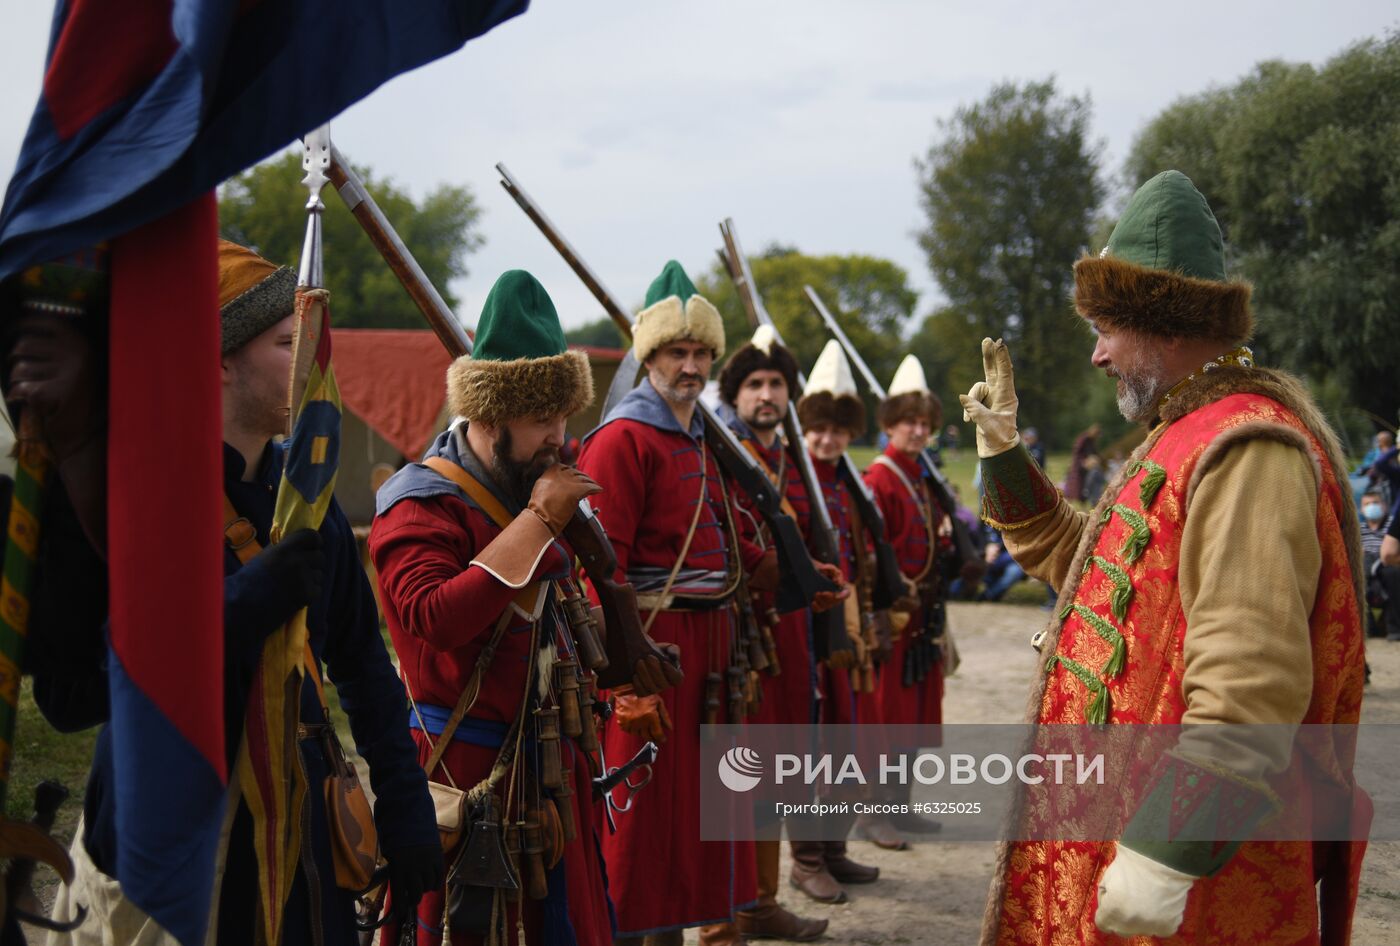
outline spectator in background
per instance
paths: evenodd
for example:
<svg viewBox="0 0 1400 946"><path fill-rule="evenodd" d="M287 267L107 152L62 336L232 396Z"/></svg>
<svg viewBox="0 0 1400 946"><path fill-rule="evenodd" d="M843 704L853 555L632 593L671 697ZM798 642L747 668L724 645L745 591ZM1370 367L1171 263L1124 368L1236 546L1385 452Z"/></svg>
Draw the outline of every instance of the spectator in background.
<svg viewBox="0 0 1400 946"><path fill-rule="evenodd" d="M1069 468L1063 486L1064 496L1071 501L1083 501L1086 497L1085 485L1086 459L1098 453L1097 438L1101 432L1101 424L1095 423L1079 435L1074 443Z"/></svg>
<svg viewBox="0 0 1400 946"><path fill-rule="evenodd" d="M950 424L945 427L939 440L939 443L941 451L946 451L949 457L956 457L960 444L960 430L955 424Z"/></svg>
<svg viewBox="0 0 1400 946"><path fill-rule="evenodd" d="M1391 516L1381 546L1379 575L1384 590L1389 600L1384 614L1387 641L1400 641L1400 516Z"/></svg>
<svg viewBox="0 0 1400 946"><path fill-rule="evenodd" d="M1400 499L1400 450L1394 446L1392 437L1392 445L1381 453L1369 469L1370 486L1380 490L1392 512Z"/></svg>
<svg viewBox="0 0 1400 946"><path fill-rule="evenodd" d="M1374 638L1386 636L1385 622L1376 620L1375 609L1381 608L1383 615L1390 610L1387 600L1389 596L1385 587L1384 574L1388 570L1381 562L1381 553L1385 531L1385 506L1381 494L1373 489L1363 493L1359 507L1361 519L1361 541L1363 552L1363 566L1366 579L1366 612L1368 636Z"/></svg>
<svg viewBox="0 0 1400 946"><path fill-rule="evenodd" d="M1349 475L1349 480L1358 509L1358 515L1364 493L1371 487L1371 468L1381 456L1394 446L1394 436L1391 432L1383 430L1375 434L1367 452Z"/></svg>
<svg viewBox="0 0 1400 946"><path fill-rule="evenodd" d="M984 577L985 587L978 601L999 602L1013 586L1026 578L1026 573L1015 561L1007 550L999 533L988 527L989 538L984 551L984 557L988 567Z"/></svg>
<svg viewBox="0 0 1400 946"><path fill-rule="evenodd" d="M1091 506L1096 505L1104 490L1106 483L1103 460L1098 454L1092 454L1085 458L1083 466L1083 493L1082 498Z"/></svg>
<svg viewBox="0 0 1400 946"><path fill-rule="evenodd" d="M1046 451L1044 446L1040 441L1037 428L1030 427L1022 432L1022 440L1031 456L1043 471L1046 466Z"/></svg>

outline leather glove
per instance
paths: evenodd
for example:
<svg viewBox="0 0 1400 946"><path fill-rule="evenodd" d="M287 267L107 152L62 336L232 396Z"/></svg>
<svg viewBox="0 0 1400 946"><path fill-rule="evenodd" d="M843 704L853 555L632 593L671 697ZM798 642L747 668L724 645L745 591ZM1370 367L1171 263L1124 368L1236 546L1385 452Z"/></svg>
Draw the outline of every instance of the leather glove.
<svg viewBox="0 0 1400 946"><path fill-rule="evenodd" d="M394 914L402 921L416 916L418 904L424 894L441 888L444 884L446 871L443 851L439 842L431 845L413 845L385 852L389 870L389 888Z"/></svg>
<svg viewBox="0 0 1400 946"><path fill-rule="evenodd" d="M1016 425L1018 402L1014 387L1014 377L1009 353L1003 341L984 338L982 342L982 353L986 380L975 383L966 395L960 395L959 399L964 409L963 420L975 422L979 458L989 458L1008 451L1021 442Z"/></svg>
<svg viewBox="0 0 1400 946"><path fill-rule="evenodd" d="M1166 866L1119 844L1116 856L1100 880L1095 922L1100 930L1125 936L1144 935L1166 937L1175 934L1182 922L1188 893L1196 878Z"/></svg>
<svg viewBox="0 0 1400 946"><path fill-rule="evenodd" d="M560 534L576 512L578 504L585 497L602 492L602 487L586 475L573 467L562 464L555 464L545 471L534 484L527 507L549 526L556 536Z"/></svg>
<svg viewBox="0 0 1400 946"><path fill-rule="evenodd" d="M634 665L633 683L630 692L637 693L646 696L661 692L679 684L683 678L680 648L677 644L657 642L645 635L647 640L652 643L661 656L649 654L638 659Z"/></svg>
<svg viewBox="0 0 1400 946"><path fill-rule="evenodd" d="M623 686L613 691L613 718L622 731L659 744L665 742L672 723L663 700L657 695L635 696L630 687Z"/></svg>
<svg viewBox="0 0 1400 946"><path fill-rule="evenodd" d="M846 584L840 569L836 565L814 561L814 566L819 575L826 578L839 586L839 590L834 592L822 591L816 592L811 603L811 607L814 612L821 612L834 608L850 596L850 586Z"/></svg>
<svg viewBox="0 0 1400 946"><path fill-rule="evenodd" d="M777 590L781 578L776 549L768 549L750 575L748 583L751 590L761 592L772 592Z"/></svg>
<svg viewBox="0 0 1400 946"><path fill-rule="evenodd" d="M311 529L301 529L287 536L282 541L268 547L248 564L245 569L259 569L263 573L258 576L256 585L266 597L278 619L279 626L320 597L324 585L325 557L319 532Z"/></svg>

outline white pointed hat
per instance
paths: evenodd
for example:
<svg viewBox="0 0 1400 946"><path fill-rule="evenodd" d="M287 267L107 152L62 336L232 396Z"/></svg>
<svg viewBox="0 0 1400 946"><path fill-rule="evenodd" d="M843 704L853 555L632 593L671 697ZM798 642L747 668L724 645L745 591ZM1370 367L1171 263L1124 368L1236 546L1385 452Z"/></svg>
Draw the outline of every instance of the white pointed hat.
<svg viewBox="0 0 1400 946"><path fill-rule="evenodd" d="M776 331L769 323L758 326L751 339L750 344L768 355L772 355L772 348L777 339Z"/></svg>
<svg viewBox="0 0 1400 946"><path fill-rule="evenodd" d="M858 396L850 365L840 344L834 339L829 339L815 363L809 376L804 391L809 394L825 391L835 396Z"/></svg>
<svg viewBox="0 0 1400 946"><path fill-rule="evenodd" d="M930 391L922 365L913 354L908 354L899 365L891 381L887 394L888 399L902 394L913 393L926 393Z"/></svg>
<svg viewBox="0 0 1400 946"><path fill-rule="evenodd" d="M799 421L807 427L823 424L830 424L847 429L855 436L863 434L866 424L865 407L858 395L849 363L838 342L833 339L827 343L814 364L798 406Z"/></svg>

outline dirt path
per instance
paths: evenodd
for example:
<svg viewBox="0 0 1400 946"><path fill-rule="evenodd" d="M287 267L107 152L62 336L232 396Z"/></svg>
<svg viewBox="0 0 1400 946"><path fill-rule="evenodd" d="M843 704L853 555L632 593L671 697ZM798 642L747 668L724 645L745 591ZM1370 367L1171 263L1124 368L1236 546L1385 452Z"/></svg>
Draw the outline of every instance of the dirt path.
<svg viewBox="0 0 1400 946"><path fill-rule="evenodd" d="M993 843L920 843L907 852L884 852L863 841L850 844L853 858L881 867L881 881L867 887L849 888L851 901L834 907L816 904L787 888L779 900L803 914L831 919L827 942L862 944L975 944L993 866ZM953 604L949 613L962 657L962 668L948 684L944 715L948 723L1008 723L1021 721L1034 664L1029 637L1043 625L1049 613L1036 607L983 604ZM1373 843L1367 853L1353 941L1356 946L1383 946L1400 941L1400 843ZM1375 682L1367 691L1364 722L1400 722L1400 645L1373 640L1370 656ZM785 853L782 876L786 878L789 865ZM692 932L686 942L697 941Z"/></svg>

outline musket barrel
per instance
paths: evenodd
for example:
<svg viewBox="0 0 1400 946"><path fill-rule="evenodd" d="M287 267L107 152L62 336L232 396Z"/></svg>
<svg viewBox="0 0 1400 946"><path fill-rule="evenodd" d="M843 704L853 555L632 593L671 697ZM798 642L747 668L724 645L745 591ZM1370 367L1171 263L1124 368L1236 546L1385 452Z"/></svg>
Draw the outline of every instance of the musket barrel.
<svg viewBox="0 0 1400 946"><path fill-rule="evenodd" d="M351 212L453 358L470 353L473 347L470 337L440 295L343 155L332 144L330 168L327 175Z"/></svg>

